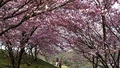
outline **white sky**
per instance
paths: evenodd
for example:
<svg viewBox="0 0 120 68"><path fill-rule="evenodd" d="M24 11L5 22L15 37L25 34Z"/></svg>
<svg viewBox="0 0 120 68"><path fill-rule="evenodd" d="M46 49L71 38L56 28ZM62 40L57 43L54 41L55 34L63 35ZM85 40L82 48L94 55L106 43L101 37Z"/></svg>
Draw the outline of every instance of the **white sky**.
<svg viewBox="0 0 120 68"><path fill-rule="evenodd" d="M120 9L120 3L119 5L116 1L115 3L112 7L112 8L119 9Z"/></svg>

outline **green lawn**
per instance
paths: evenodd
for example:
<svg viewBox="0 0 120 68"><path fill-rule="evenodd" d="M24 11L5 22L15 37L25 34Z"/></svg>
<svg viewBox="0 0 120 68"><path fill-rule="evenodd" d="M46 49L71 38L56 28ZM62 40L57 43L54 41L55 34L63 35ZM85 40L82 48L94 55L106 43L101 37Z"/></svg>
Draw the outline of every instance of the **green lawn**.
<svg viewBox="0 0 120 68"><path fill-rule="evenodd" d="M68 68L68 67L63 65L62 68Z"/></svg>
<svg viewBox="0 0 120 68"><path fill-rule="evenodd" d="M38 61L34 61L32 65L28 66L24 63L21 64L21 68L58 68L56 67L55 66L48 63L40 59L36 60ZM0 68L8 68L9 63L9 59L4 57L4 56L1 49L0 52ZM4 51L3 50L3 52L4 52Z"/></svg>

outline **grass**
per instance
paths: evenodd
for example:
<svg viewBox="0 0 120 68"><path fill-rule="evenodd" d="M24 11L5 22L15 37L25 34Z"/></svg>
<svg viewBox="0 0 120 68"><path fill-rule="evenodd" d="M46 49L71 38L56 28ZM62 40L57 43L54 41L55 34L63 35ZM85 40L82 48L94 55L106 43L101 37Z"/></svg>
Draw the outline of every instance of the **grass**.
<svg viewBox="0 0 120 68"><path fill-rule="evenodd" d="M32 62L34 63L30 66L25 65L27 64L21 64L21 68L58 68L54 66L40 59L39 58L36 62Z"/></svg>
<svg viewBox="0 0 120 68"><path fill-rule="evenodd" d="M63 65L62 68L68 68L68 67Z"/></svg>
<svg viewBox="0 0 120 68"><path fill-rule="evenodd" d="M28 66L24 63L22 63L20 68L58 68L56 67L55 66L44 61L40 59L38 59L38 60L33 62L33 64L32 64L29 66ZM3 50L0 50L0 68L8 68L9 64L9 59L4 57L3 51L4 52Z"/></svg>

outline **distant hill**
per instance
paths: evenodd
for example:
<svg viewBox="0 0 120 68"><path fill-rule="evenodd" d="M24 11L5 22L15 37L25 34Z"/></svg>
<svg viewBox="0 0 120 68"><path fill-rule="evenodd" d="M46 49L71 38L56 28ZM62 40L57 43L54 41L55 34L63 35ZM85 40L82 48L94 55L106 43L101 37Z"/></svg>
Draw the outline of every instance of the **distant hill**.
<svg viewBox="0 0 120 68"><path fill-rule="evenodd" d="M29 66L28 66L24 63L21 64L21 68L58 68L56 67L55 66L48 63L40 59L38 59L38 60L33 62L33 64L32 64ZM6 59L3 53L4 51L0 49L0 68L9 68L9 59L7 57Z"/></svg>

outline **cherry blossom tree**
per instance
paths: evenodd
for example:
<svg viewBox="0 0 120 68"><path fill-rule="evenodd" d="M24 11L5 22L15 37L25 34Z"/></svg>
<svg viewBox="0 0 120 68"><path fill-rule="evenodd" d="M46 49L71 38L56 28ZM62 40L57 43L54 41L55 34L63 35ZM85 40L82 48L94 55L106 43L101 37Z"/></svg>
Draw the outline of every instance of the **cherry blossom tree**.
<svg viewBox="0 0 120 68"><path fill-rule="evenodd" d="M61 7L74 0L40 0L0 0L0 40L5 46L8 53L8 57L10 58L11 68L20 68L20 64L23 58L23 57L26 53L26 51L25 51L27 46L31 46L35 48L37 47L35 46L39 46L39 49L43 50L47 52L54 52L51 50L55 50L54 45L57 45L57 41L55 35L53 38L54 33L50 33L55 31L53 30L54 26L48 22L46 16L49 16L50 12ZM50 27L51 27L52 25L52 28L47 28ZM48 30L48 34L47 32ZM41 33L38 33L39 32ZM44 49L41 49L42 48Z"/></svg>
<svg viewBox="0 0 120 68"><path fill-rule="evenodd" d="M110 67L115 68L119 68L119 60L120 54L119 45L120 41L119 34L120 36L119 28L120 30L119 24L120 20L119 19L120 14L120 10L115 8L114 6L115 4L119 4L120 2L119 0L47 0L34 0L36 1L30 0L1 0L0 5L0 39L6 46L6 48L8 51L11 61L12 68L15 68L15 63L17 62L17 68L19 68L22 57L25 53L25 49L27 46L32 48L36 50L37 48L41 50L41 51L48 52L49 50L49 53L57 52L56 46L57 46L64 50L69 50L67 49L72 48L77 53L81 55L87 59L93 64L93 68L101 67L102 68L108 68ZM14 57L17 57L17 61L15 61ZM73 1L75 2L70 2ZM36 55L37 51L35 54Z"/></svg>
<svg viewBox="0 0 120 68"><path fill-rule="evenodd" d="M110 67L115 68L119 68L119 53L120 55L119 46L119 15L120 11L114 7L115 4L119 4L119 0L118 1L114 0L110 1L110 0L77 0L71 3L70 3L62 8L53 12L53 14L57 15L57 16L51 19L49 19L53 24L58 26L62 28L63 29L61 35L63 37L69 42L66 43L69 43L70 47L74 49L78 54L80 54L86 58L93 64L93 68L101 67L104 68L108 68ZM60 11L62 12L59 12ZM57 22L59 23L56 23Z"/></svg>
<svg viewBox="0 0 120 68"><path fill-rule="evenodd" d="M36 1L32 0L1 0L0 3L0 21L1 23L0 36L9 30L15 28L19 26L24 22L28 20L33 17L38 16L45 13L46 12L48 12L63 6L72 1L75 1L73 0L63 0L65 1L59 0L60 1L54 0L34 0Z"/></svg>

